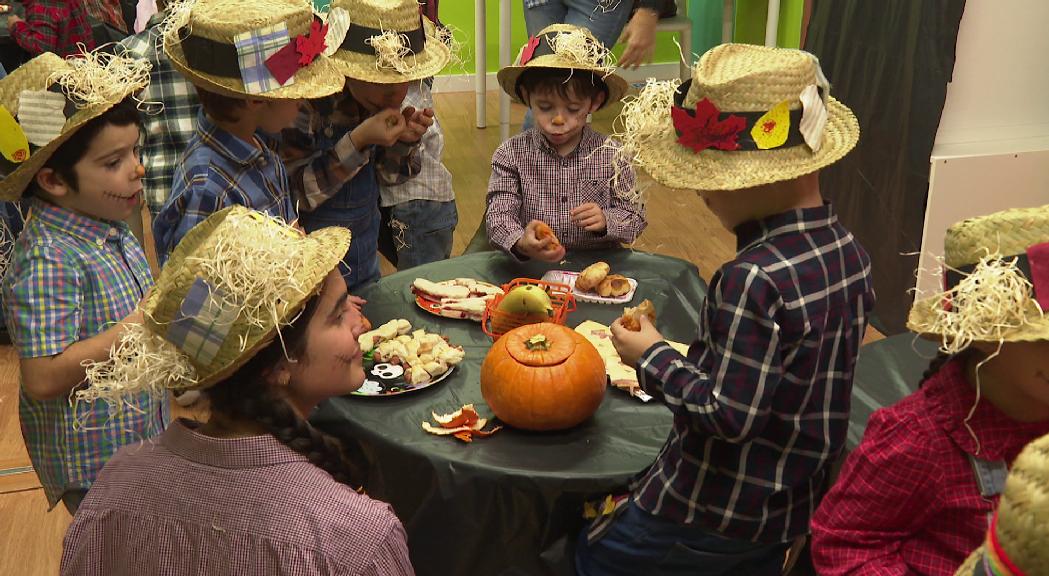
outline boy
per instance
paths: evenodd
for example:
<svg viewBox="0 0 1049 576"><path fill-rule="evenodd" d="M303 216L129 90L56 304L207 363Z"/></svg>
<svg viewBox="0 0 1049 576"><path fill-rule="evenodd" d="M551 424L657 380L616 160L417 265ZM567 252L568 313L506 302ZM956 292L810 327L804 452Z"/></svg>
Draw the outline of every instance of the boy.
<svg viewBox="0 0 1049 576"><path fill-rule="evenodd" d="M62 501L73 514L105 462L121 447L160 434L167 419L167 402L142 393L113 413L101 405L70 402L70 396L85 380L84 360L104 360L123 333L123 323L142 320L136 307L153 284L142 249L123 221L137 210L141 198L143 169L136 154L141 123L132 95L149 81L144 67L136 78L126 77L128 59L114 58L105 67L88 58L65 61L53 54L42 54L0 81L0 103L8 110L17 110L19 129L29 136L29 158L0 170L0 200L17 200L29 188L29 216L3 279L3 301L8 329L20 359L19 414L27 449L51 507ZM58 91L59 79L81 88L77 93L105 103L88 106ZM62 95L59 108L44 115L32 112L56 97L48 94ZM120 87L119 93L90 94L91 86ZM54 114L67 116L56 124ZM59 133L49 129L57 124Z"/></svg>
<svg viewBox="0 0 1049 576"><path fill-rule="evenodd" d="M493 169L488 188L485 223L490 243L520 260L533 259L556 262L564 257L565 249L598 249L633 242L646 225L643 207L629 198L634 186L634 173L628 164L621 162L617 180L613 156L616 145L586 125L587 115L622 97L627 83L608 68L608 53L585 29L564 25L548 26L522 50L518 65L501 69L497 77L504 91L530 106L537 126L509 139L498 148L492 159ZM561 245L537 238L536 227L545 222L550 227ZM592 59L583 63L569 48L585 48Z"/></svg>
<svg viewBox="0 0 1049 576"><path fill-rule="evenodd" d="M679 88L653 82L639 95L640 110L667 110L665 116L638 116L622 119L636 131L624 137L634 145L626 151L666 187L697 190L724 226L737 234L738 254L715 274L701 312L700 335L685 357L669 347L646 316L637 332L628 331L618 319L612 326L613 341L624 362L637 367L641 388L664 401L674 415L674 429L653 465L639 475L614 516L582 533L577 551L577 571L583 575L654 573L702 575L781 573L788 544L806 534L830 466L844 448L854 365L874 299L867 254L837 219L818 191L818 170L840 159L859 139L858 123L849 109L831 97L816 58L802 51L728 44L708 50L693 69L693 78Z"/></svg>
<svg viewBox="0 0 1049 576"><path fill-rule="evenodd" d="M285 130L281 151L292 172L291 183L300 201L302 226L309 231L332 225L350 228L355 238L346 255L344 277L351 290L379 279L378 243L381 221L379 206L380 184L398 184L420 173L419 141L433 122L433 109L400 108L411 83L435 75L450 59L450 51L439 36L433 23L419 15L419 4L411 0L392 0L381 10L372 4L338 0L332 2L328 19L352 16L351 32L331 58L346 77L343 92L329 98L310 101L291 130Z"/></svg>
<svg viewBox="0 0 1049 576"><path fill-rule="evenodd" d="M343 77L318 50L302 52L300 47L320 47L332 40L324 37L325 28L310 25L314 21L309 5L293 0L264 0L247 5L237 0L218 0L194 3L185 25L164 39L164 50L173 65L196 87L201 106L197 119L197 128L174 173L171 193L152 225L160 265L186 232L212 213L235 203L293 223L298 214L290 193L284 165L276 152L276 134L296 120L301 98L321 97L340 90ZM274 74L276 52L292 50L293 66L284 70L283 83ZM244 16L230 23L231 13Z"/></svg>
<svg viewBox="0 0 1049 576"><path fill-rule="evenodd" d="M85 6L81 3L56 0L31 0L24 2L26 15L25 20L13 13L7 17L10 34L15 43L32 56L52 52L64 57L75 54L79 52L78 44L83 44L86 50L92 50L95 45Z"/></svg>

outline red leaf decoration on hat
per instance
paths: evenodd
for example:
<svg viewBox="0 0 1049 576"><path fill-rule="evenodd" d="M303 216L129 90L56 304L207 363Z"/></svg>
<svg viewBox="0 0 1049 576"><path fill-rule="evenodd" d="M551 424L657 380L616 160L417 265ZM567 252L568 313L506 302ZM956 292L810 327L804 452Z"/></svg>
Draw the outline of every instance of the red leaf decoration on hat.
<svg viewBox="0 0 1049 576"><path fill-rule="evenodd" d="M283 86L292 78L301 67L298 62L298 55L293 43L289 43L266 59L264 63L267 68L276 80Z"/></svg>
<svg viewBox="0 0 1049 576"><path fill-rule="evenodd" d="M696 103L694 115L682 107L673 106L671 112L673 123L678 135L677 142L698 152L710 148L728 151L736 150L740 147L737 141L738 134L746 128L746 120L740 116L730 115L724 120L718 120L720 112L714 104L705 98Z"/></svg>
<svg viewBox="0 0 1049 576"><path fill-rule="evenodd" d="M532 59L535 51L539 45L540 41L539 37L531 36L524 48L521 55L520 65L522 66Z"/></svg>
<svg viewBox="0 0 1049 576"><path fill-rule="evenodd" d="M328 24L322 24L319 20L314 20L311 24L308 35L300 35L295 38L296 50L299 55L298 64L301 66L308 66L326 47L325 40L328 29Z"/></svg>
<svg viewBox="0 0 1049 576"><path fill-rule="evenodd" d="M1042 243L1028 247L1026 251L1031 275L1030 280L1034 288L1035 298L1043 311L1049 310L1049 243Z"/></svg>

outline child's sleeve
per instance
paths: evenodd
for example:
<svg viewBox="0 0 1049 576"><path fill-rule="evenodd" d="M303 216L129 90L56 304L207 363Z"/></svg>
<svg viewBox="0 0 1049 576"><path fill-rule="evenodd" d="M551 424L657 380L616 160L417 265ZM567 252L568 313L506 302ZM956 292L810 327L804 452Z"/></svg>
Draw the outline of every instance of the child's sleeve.
<svg viewBox="0 0 1049 576"><path fill-rule="evenodd" d="M514 246L524 233L524 227L519 216L522 203L520 177L516 160L510 153L505 143L495 151L492 161L492 168L486 200L485 224L490 243L511 255Z"/></svg>
<svg viewBox="0 0 1049 576"><path fill-rule="evenodd" d="M420 141L413 143L397 142L392 146L378 149L376 153L376 173L381 185L394 185L401 184L420 173L422 165L422 156L421 151L426 135Z"/></svg>
<svg viewBox="0 0 1049 576"><path fill-rule="evenodd" d="M620 166L620 172L617 179L611 183L610 207L605 210L606 224L606 236L616 241L628 244L634 242L647 225L645 209L639 198L632 199L636 183L636 176L632 166L628 163L622 162ZM611 157L610 164L617 161Z"/></svg>
<svg viewBox="0 0 1049 576"><path fill-rule="evenodd" d="M24 20L15 24L10 30L11 36L20 47L32 55L37 55L47 52L56 52L60 38L60 26L71 18L68 9L61 5L53 6L49 3L39 2L33 2L26 5L26 15Z"/></svg>
<svg viewBox="0 0 1049 576"><path fill-rule="evenodd" d="M939 488L941 475L936 448L922 432L893 416L889 410L881 409L871 416L861 445L848 457L840 475L818 509L812 521L812 558L818 573L824 576L862 575L899 576L914 574L899 553L903 542L922 529L939 511L942 492Z"/></svg>
<svg viewBox="0 0 1049 576"><path fill-rule="evenodd" d="M227 206L227 192L208 177L208 167L203 167L196 173L180 178L176 175L172 193L175 205L171 206L166 205L154 222L154 238L158 259L161 265L165 263L168 256L191 229L214 213Z"/></svg>
<svg viewBox="0 0 1049 576"><path fill-rule="evenodd" d="M64 259L56 246L37 246L30 249L25 267L5 285L4 304L10 334L20 357L25 358L47 357L59 354L80 339L82 301L81 280L77 267Z"/></svg>
<svg viewBox="0 0 1049 576"><path fill-rule="evenodd" d="M299 211L311 211L327 200L333 197L372 159L371 147L359 152L350 139L352 130L348 131L328 149L319 146L310 127L313 113L304 107L294 127L282 131L279 150L288 174L290 188L294 198L298 200Z"/></svg>

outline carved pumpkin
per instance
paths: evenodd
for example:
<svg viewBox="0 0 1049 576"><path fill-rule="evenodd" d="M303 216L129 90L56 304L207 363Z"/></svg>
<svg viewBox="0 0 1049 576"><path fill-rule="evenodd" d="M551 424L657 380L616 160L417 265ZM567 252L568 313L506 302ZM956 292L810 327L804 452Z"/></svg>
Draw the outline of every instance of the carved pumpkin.
<svg viewBox="0 0 1049 576"><path fill-rule="evenodd" d="M537 323L518 327L506 333L494 343L483 363L480 378L482 395L494 414L508 425L523 429L541 431L566 429L578 425L594 414L604 398L606 382L604 363L595 347L582 335L567 327L552 323Z"/></svg>

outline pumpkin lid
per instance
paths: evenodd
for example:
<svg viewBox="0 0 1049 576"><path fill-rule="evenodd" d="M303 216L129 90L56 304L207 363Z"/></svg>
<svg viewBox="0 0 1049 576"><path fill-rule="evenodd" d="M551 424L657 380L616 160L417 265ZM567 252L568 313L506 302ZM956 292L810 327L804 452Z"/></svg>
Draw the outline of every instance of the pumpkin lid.
<svg viewBox="0 0 1049 576"><path fill-rule="evenodd" d="M518 362L526 366L539 367L553 366L564 362L575 353L577 342L572 336L573 332L569 329L563 326L551 323L539 323L526 325L515 329L502 337L507 339L506 348L510 355Z"/></svg>

